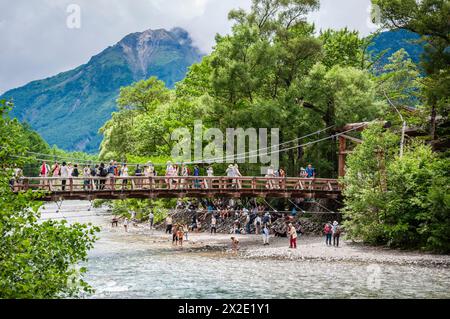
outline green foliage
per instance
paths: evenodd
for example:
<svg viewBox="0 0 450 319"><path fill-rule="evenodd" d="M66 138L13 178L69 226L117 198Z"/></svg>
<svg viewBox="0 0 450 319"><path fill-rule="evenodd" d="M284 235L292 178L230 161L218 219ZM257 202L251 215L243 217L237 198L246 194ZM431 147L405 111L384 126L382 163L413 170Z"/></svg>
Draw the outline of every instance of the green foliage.
<svg viewBox="0 0 450 319"><path fill-rule="evenodd" d="M343 180L344 186L345 203L344 216L347 220L343 223L350 239L361 239L372 244L384 244L395 247L419 248L441 252L450 252L450 246L450 213L449 170L450 161L439 157L431 151L430 147L416 142L407 147L402 158L398 158L398 137L392 133L386 132L379 126L373 126L363 133L364 142L357 147L354 153L348 157L346 175Z"/></svg>
<svg viewBox="0 0 450 319"><path fill-rule="evenodd" d="M350 31L346 28L339 30L333 30L329 29L321 33L320 38L323 42L323 51L324 56L322 63L329 68L330 68L336 65L354 67L362 67L365 58L363 50L364 40L360 38L357 31Z"/></svg>
<svg viewBox="0 0 450 319"><path fill-rule="evenodd" d="M450 14L450 2L447 0L425 0L421 1L409 0L398 0L394 1L386 0L372 0L372 3L378 6L381 16L381 21L386 27L393 28L400 28L415 32L420 35L425 49L421 59L421 65L425 72L426 76L423 89L424 107L428 110L430 118L430 140L441 142L445 146L448 142L448 121L449 105L450 99L449 95L450 89L450 52L449 48L450 44L449 23L448 18ZM437 121L438 114L442 115L442 119Z"/></svg>
<svg viewBox="0 0 450 319"><path fill-rule="evenodd" d="M0 176L0 298L47 298L76 297L83 293L92 292L92 288L82 278L87 269L83 267L77 268L79 263L87 261L87 251L92 248L96 237L97 227L76 223L69 225L64 221L60 222L52 221L39 221L40 214L38 210L42 203L38 201L41 194L31 193L14 194L11 190L9 184L13 167L23 165L25 160L16 156L27 151L26 143L23 143L23 131L17 121L9 119L6 114L7 110L6 101L0 101L0 134L1 138L0 161L2 165Z"/></svg>
<svg viewBox="0 0 450 319"><path fill-rule="evenodd" d="M106 201L96 201L96 207L100 207L104 205L110 206L114 215L122 217L131 218L131 211L134 211L136 214L136 218L141 221L146 221L151 211L154 215L154 222L157 223L164 221L167 216L169 209L173 209L176 203L176 199L163 199L151 200L129 199L124 200Z"/></svg>

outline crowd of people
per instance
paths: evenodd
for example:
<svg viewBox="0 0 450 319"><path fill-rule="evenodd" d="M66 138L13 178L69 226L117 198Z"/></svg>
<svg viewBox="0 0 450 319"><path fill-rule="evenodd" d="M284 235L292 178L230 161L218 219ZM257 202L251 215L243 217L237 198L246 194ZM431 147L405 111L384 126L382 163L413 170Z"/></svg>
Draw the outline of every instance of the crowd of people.
<svg viewBox="0 0 450 319"><path fill-rule="evenodd" d="M148 177L154 177L159 176L155 167L150 161L144 165L137 164L131 172L127 163L119 163L112 160L107 164L103 163L92 165L80 165L65 161L60 164L59 161L55 161L53 165L49 165L46 161L43 161L39 168L39 177L47 178L52 177L56 179L45 179L40 182L41 186L45 186L52 190L66 190L68 183L77 190L81 189L86 190L97 190L121 188L128 188L130 184L133 189L143 189L150 188L154 182ZM214 178L214 170L211 165L206 168L206 176L201 176L199 165L194 165L192 169L186 164L182 163L181 165L175 164L169 161L166 165L164 173L164 183L168 189L179 189L198 188L207 189L213 187ZM238 178L243 176L239 168L238 164L229 164L225 171L225 175L229 178L223 187L228 188L242 188L242 181ZM267 181L266 188L270 189L283 187L282 180L278 179L286 177L286 172L283 167L275 170L273 166L269 166L265 177L275 179ZM315 178L316 174L315 170L310 163L306 169L301 168L299 176L305 178ZM16 168L11 179L11 187L15 183L19 183L23 173L21 169ZM127 179L129 176L142 177L142 179L137 178ZM113 177L121 177L115 181ZM183 179L190 176L195 178Z"/></svg>

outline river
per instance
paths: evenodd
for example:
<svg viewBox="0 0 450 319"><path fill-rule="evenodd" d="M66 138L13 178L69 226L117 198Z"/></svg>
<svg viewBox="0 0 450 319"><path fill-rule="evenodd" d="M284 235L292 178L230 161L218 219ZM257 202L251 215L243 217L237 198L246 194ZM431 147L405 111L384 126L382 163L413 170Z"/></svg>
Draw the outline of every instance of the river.
<svg viewBox="0 0 450 319"><path fill-rule="evenodd" d="M93 250L89 253L88 270L85 280L95 288L95 293L87 298L237 298L428 298L450 298L450 270L446 268L355 262L331 262L311 260L288 260L245 258L222 251L186 248L182 250L173 248L168 240L157 234L141 229L126 234L122 228L112 229L108 223L110 219L104 208L88 210L89 202L64 202L61 213L55 213L56 206L48 203L43 210L42 218L64 218L72 222L90 222L103 226Z"/></svg>

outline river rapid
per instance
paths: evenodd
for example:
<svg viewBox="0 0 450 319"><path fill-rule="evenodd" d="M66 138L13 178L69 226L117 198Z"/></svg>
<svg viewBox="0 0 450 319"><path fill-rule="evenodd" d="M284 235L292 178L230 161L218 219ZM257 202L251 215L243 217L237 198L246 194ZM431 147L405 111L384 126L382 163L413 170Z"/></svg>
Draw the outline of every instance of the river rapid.
<svg viewBox="0 0 450 319"><path fill-rule="evenodd" d="M90 202L75 201L64 202L60 212L56 214L56 204L46 204L42 211L42 219L66 219L70 222L92 223L101 226L102 230L93 250L89 252L88 271L85 279L95 289L95 293L85 298L187 298L191 299L212 298L405 298L450 298L450 269L446 267L430 267L415 265L402 265L368 262L331 261L263 258L254 255L250 258L246 258L244 253L234 254L226 249L228 236L216 237L211 240L208 234L192 235L183 249L173 247L168 236L151 230L147 227L137 227L127 234L122 227L111 228L109 213L103 208L88 210ZM208 246L210 241L216 243L215 247L225 247L222 249L212 249ZM302 249L301 239L298 249ZM245 249L252 249L250 244ZM260 239L253 236L255 241Z"/></svg>

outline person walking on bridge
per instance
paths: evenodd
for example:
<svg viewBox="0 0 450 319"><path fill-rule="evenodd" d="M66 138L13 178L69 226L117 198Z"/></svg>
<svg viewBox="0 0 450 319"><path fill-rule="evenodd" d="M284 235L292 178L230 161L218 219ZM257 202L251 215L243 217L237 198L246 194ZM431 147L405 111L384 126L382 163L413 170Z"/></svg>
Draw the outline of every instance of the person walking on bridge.
<svg viewBox="0 0 450 319"><path fill-rule="evenodd" d="M242 177L242 175L240 171L239 170L238 164L235 164L234 167L234 176L237 177L235 184L236 184L238 189L242 188L242 183L240 179L238 178L241 177Z"/></svg>
<svg viewBox="0 0 450 319"><path fill-rule="evenodd" d="M91 169L86 165L83 170L83 177L86 179L83 182L83 190L91 190L91 179L90 181L91 173Z"/></svg>
<svg viewBox="0 0 450 319"><path fill-rule="evenodd" d="M58 161L55 161L54 165L53 165L51 170L53 179L54 178L59 178L61 169L59 164ZM50 188L53 189L53 185L54 185L56 181L51 181L50 184Z"/></svg>
<svg viewBox="0 0 450 319"><path fill-rule="evenodd" d="M66 183L68 181L65 179L69 177L69 171L67 165L66 167L66 162L63 162L62 165L61 169L62 187L62 191L65 191Z"/></svg>
<svg viewBox="0 0 450 319"><path fill-rule="evenodd" d="M50 185L49 181L45 179L48 178L50 174L50 167L44 160L40 168L40 172L39 177L46 178L40 182L41 186L45 186Z"/></svg>
<svg viewBox="0 0 450 319"><path fill-rule="evenodd" d="M234 185L234 181L233 177L235 176L234 173L234 167L231 163L226 170L226 174L228 178L229 177L227 182L225 186L225 188L228 188L227 185L231 185L230 186L232 189Z"/></svg>
<svg viewBox="0 0 450 319"><path fill-rule="evenodd" d="M308 164L308 165L305 171L307 179L308 178L315 178L316 174L315 168L312 167L312 164Z"/></svg>

